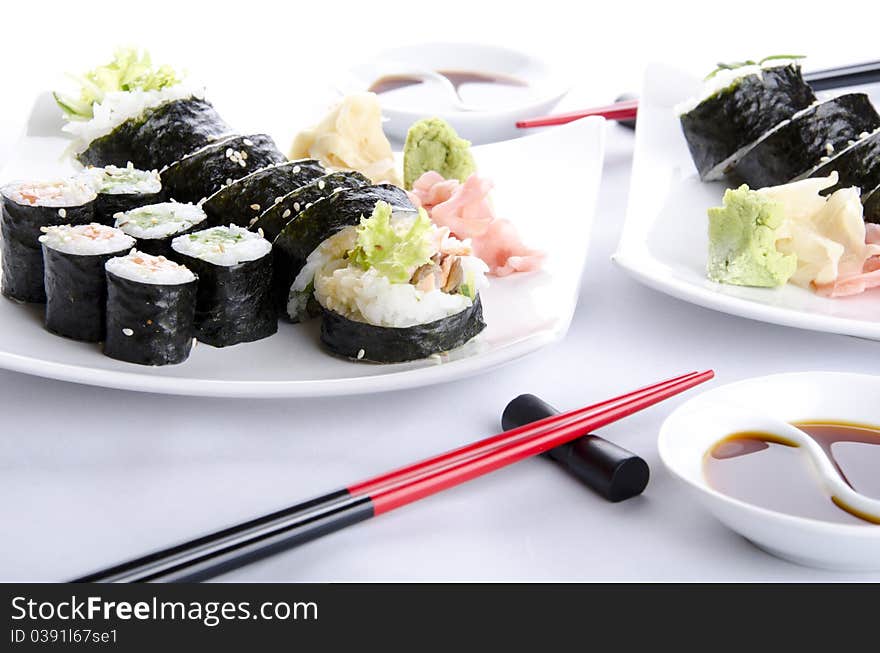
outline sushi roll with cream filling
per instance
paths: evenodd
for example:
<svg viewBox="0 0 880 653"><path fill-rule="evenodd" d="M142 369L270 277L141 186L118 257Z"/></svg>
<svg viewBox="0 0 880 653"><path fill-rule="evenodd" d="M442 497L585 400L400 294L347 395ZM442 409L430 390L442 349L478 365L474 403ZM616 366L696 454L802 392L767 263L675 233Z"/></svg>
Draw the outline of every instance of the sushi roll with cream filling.
<svg viewBox="0 0 880 653"><path fill-rule="evenodd" d="M55 181L35 182L27 181L10 183L0 189L3 198L2 217L0 224L0 247L2 262L2 294L17 301L40 303L45 302L43 255L39 240L42 228L62 224L88 224L94 221L96 194L93 187L83 179L68 179Z"/></svg>
<svg viewBox="0 0 880 653"><path fill-rule="evenodd" d="M300 315L311 293L322 310L321 341L330 352L349 359L387 363L409 361L448 351L467 343L484 328L479 293L487 284L485 263L473 255L469 242L452 238L448 229L435 226L424 212L394 212L390 204L379 201L369 216L362 219L358 225L345 227L323 242L311 253L291 288L289 311Z"/></svg>
<svg viewBox="0 0 880 653"><path fill-rule="evenodd" d="M58 335L82 341L95 342L103 340L105 331L106 285L104 264L109 259L131 249L135 240L118 229L96 223L85 225L66 225L43 227L43 235L39 239L43 250L45 290L47 298L45 316L46 329Z"/></svg>
<svg viewBox="0 0 880 653"><path fill-rule="evenodd" d="M676 109L690 152L701 178L706 181L719 179L729 172L748 147L776 125L811 105L817 98L802 77L799 64L795 61L773 58L760 63L719 69L704 81L703 88L699 95L678 105Z"/></svg>
<svg viewBox="0 0 880 653"><path fill-rule="evenodd" d="M203 210L197 205L173 201L143 206L115 215L115 226L137 240L137 247L141 252L173 259L174 253L171 244L174 238L203 227L207 218Z"/></svg>
<svg viewBox="0 0 880 653"><path fill-rule="evenodd" d="M277 332L277 317L270 295L272 272L272 245L257 234L235 225L216 227L176 237L172 242L172 247L178 259L199 276L195 323L195 329L197 340L218 347L259 340Z"/></svg>
<svg viewBox="0 0 880 653"><path fill-rule="evenodd" d="M95 221L112 227L115 214L148 204L153 204L162 201L162 186L158 172L154 170L150 171L136 169L131 163L124 167L118 167L111 165L100 168L91 168L84 172L84 176L94 185L97 195L95 210Z"/></svg>
<svg viewBox="0 0 880 653"><path fill-rule="evenodd" d="M194 322L198 279L191 270L162 256L154 256L133 250L126 255L109 259L105 264L107 283L107 325L103 351L108 357L132 363L155 366L182 363L189 356L194 340Z"/></svg>

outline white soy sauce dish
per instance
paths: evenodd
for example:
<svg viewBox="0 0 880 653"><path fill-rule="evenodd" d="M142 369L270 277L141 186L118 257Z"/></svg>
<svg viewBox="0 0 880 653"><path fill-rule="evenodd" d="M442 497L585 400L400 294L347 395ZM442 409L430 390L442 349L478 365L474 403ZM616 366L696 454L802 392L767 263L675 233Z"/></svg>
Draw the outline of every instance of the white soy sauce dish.
<svg viewBox="0 0 880 653"><path fill-rule="evenodd" d="M869 523L839 523L784 513L735 498L715 489L706 477L704 463L708 452L720 441L735 433L750 432L771 433L796 444L811 465L817 481L829 494L868 514L875 514L880 503L877 498L856 494L843 481L821 449L802 439L803 435L788 424L811 422L841 422L880 426L880 376L825 372L807 372L759 377L709 390L684 403L666 419L660 430L658 445L660 457L667 469L693 492L707 510L724 524L770 554L805 566L848 571L880 570L880 525Z"/></svg>
<svg viewBox="0 0 880 653"><path fill-rule="evenodd" d="M450 123L461 136L476 144L507 140L524 134L514 125L518 120L548 114L569 90L569 84L544 61L526 53L489 45L450 43L433 43L399 47L381 52L373 58L350 69L347 75L335 85L340 94L376 90L385 81L396 87L378 93L386 123L383 127L390 138L403 142L412 123L427 117L439 117Z"/></svg>

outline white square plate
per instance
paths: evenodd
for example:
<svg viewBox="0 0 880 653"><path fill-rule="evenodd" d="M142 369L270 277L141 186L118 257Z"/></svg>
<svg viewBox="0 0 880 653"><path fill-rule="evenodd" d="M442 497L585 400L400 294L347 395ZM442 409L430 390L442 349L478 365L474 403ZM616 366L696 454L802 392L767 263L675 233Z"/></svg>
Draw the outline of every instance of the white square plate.
<svg viewBox="0 0 880 653"><path fill-rule="evenodd" d="M668 66L656 64L648 67L639 104L638 125L626 219L614 261L644 284L685 301L743 317L794 327L880 340L880 293L872 290L855 297L831 299L821 297L810 291L790 284L776 289L752 288L718 284L707 280L705 272L708 243L707 208L719 204L726 185L720 182L704 183L699 180L673 108L679 102L695 93L699 85L697 78ZM858 88L863 92L870 92L871 88Z"/></svg>
<svg viewBox="0 0 880 653"><path fill-rule="evenodd" d="M576 304L601 177L604 142L604 120L590 119L520 139L475 147L474 153L481 172L495 182L493 196L498 215L513 221L527 243L548 253L543 271L495 279L482 295L486 328L475 340L437 360L388 365L355 363L335 358L320 349L316 322L296 326L282 321L277 334L260 341L219 349L201 344L195 347L189 359L180 365L151 368L117 361L101 355L100 346L54 336L42 328L42 306L22 305L0 297L0 367L51 378L109 387L171 394L244 397L286 397L339 395L376 392L443 382L481 372L534 351L566 335ZM29 121L30 131L21 140L12 159L0 173L0 180L64 173L70 164L61 156L68 142L61 137L33 135L56 121L52 104L40 101Z"/></svg>

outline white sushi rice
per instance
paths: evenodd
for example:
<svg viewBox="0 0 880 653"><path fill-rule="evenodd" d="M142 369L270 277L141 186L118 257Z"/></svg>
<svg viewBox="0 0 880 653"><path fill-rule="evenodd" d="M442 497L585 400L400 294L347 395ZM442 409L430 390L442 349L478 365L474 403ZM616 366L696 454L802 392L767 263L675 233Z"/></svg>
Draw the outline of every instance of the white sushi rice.
<svg viewBox="0 0 880 653"><path fill-rule="evenodd" d="M799 61L794 59L772 59L763 64L748 65L737 68L720 70L710 78L704 81L698 94L685 100L674 107L675 115L680 116L691 111L704 101L717 93L735 85L741 79L751 75L762 76L763 71L772 68L783 67Z"/></svg>
<svg viewBox="0 0 880 653"><path fill-rule="evenodd" d="M115 214L115 226L121 229L127 234L138 239L159 239L168 237L190 229L206 220L207 216L200 206L189 203L180 203L172 201L139 207L129 211Z"/></svg>
<svg viewBox="0 0 880 653"><path fill-rule="evenodd" d="M133 164L129 163L127 167L119 167L111 165L101 168L88 167L82 174L83 179L94 187L97 193L106 194L152 194L160 192L162 187L158 171L147 171L134 168Z"/></svg>
<svg viewBox="0 0 880 653"><path fill-rule="evenodd" d="M160 285L175 285L188 283L196 279L196 275L185 266L169 260L163 256L153 256L133 249L125 256L112 258L105 263L105 270L122 278L137 282Z"/></svg>
<svg viewBox="0 0 880 653"><path fill-rule="evenodd" d="M138 117L148 109L160 106L171 101L193 97L202 98L205 92L186 83L181 83L158 90L114 91L106 94L102 101L93 105L93 117L87 121L70 121L62 129L76 138L83 149L95 139L108 134L128 119Z"/></svg>
<svg viewBox="0 0 880 653"><path fill-rule="evenodd" d="M118 252L131 248L134 244L135 240L118 229L96 223L85 225L65 225L42 227L43 235L39 237L39 241L47 247L64 253L76 255L100 255Z"/></svg>
<svg viewBox="0 0 880 653"><path fill-rule="evenodd" d="M258 234L230 223L229 227L216 227L176 237L172 242L172 248L178 253L200 259L218 266L230 266L249 261L260 259L271 251L271 243Z"/></svg>
<svg viewBox="0 0 880 653"><path fill-rule="evenodd" d="M96 193L92 185L83 179L77 178L47 181L17 181L9 183L0 188L0 193L20 205L54 207L71 207L80 206L96 199Z"/></svg>

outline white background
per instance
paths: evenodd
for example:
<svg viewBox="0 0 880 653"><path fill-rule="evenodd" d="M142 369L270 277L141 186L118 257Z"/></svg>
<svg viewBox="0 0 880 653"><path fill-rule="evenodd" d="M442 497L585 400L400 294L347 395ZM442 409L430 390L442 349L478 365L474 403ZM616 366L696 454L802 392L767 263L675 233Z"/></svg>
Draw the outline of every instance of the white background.
<svg viewBox="0 0 880 653"><path fill-rule="evenodd" d="M632 133L610 124L604 182L578 310L566 341L488 375L443 386L374 396L316 400L220 400L144 395L80 386L0 372L0 580L60 580L241 520L495 432L504 403L521 392L533 392L562 408L575 407L691 369L715 367L720 383L773 372L821 369L872 373L877 367L877 343L760 324L694 307L641 287L610 264L625 209ZM0 110L0 164L8 157L35 95L59 84L61 72L85 69L103 60L117 43L149 47L158 61L180 65L208 86L210 96L231 124L268 131L283 141L327 106L327 84L346 64L384 47L427 40L486 41L536 52L568 72L576 86L564 109L606 103L622 91L637 90L643 65L651 59L684 62L701 71L717 61L776 54L809 54L812 68L879 58L880 50L869 36L880 15L876 3L834 3L818 11L790 3L746 2L713 6L706 2L616 3L387 2L250 2L155 2L6 3L0 42L3 100ZM532 460L226 576L224 580L285 581L415 580L880 580L880 574L841 574L798 567L766 555L709 518L660 466L654 440L663 417L682 400L671 401L604 430L603 435L645 456L653 475L645 496L620 504L607 504L544 460Z"/></svg>

